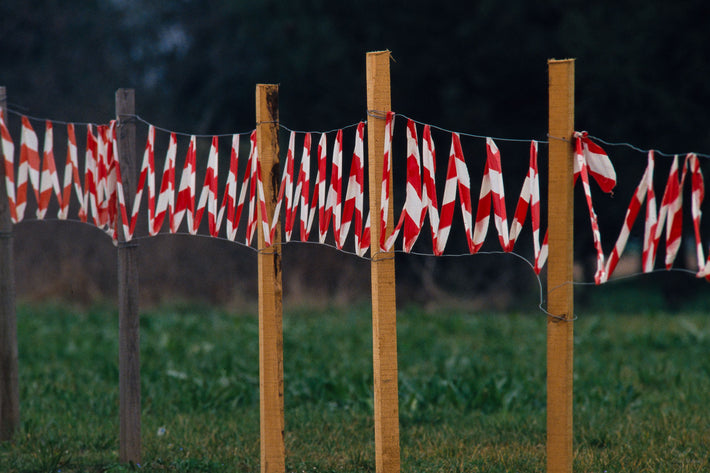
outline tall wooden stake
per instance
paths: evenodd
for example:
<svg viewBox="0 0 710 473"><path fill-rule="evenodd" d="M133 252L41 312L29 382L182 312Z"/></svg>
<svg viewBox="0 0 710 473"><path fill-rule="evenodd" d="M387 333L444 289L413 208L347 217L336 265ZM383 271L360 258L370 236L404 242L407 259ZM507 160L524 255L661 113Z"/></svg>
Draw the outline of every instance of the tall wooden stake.
<svg viewBox="0 0 710 473"><path fill-rule="evenodd" d="M373 333L374 405L376 468L377 473L395 473L400 471L399 419L398 412L398 384L395 273L394 252L379 252L380 230L379 223L383 161L385 124L384 113L391 110L390 79L390 51L368 52L366 59L368 123L368 158L370 213L373 220L371 231L371 277ZM393 203L390 198L386 231L391 233L393 226Z"/></svg>
<svg viewBox="0 0 710 473"><path fill-rule="evenodd" d="M573 186L573 152L572 139L574 128L574 60L549 60L549 187L548 210L549 251L547 285L547 310L552 315L547 318L547 472L572 472L573 456L573 313Z"/></svg>
<svg viewBox="0 0 710 473"><path fill-rule="evenodd" d="M19 426L20 421L19 400L17 330L15 304L15 289L13 243L13 229L7 197L4 165L0 165L0 441L10 440ZM6 104L6 87L0 87L0 106L7 121Z"/></svg>
<svg viewBox="0 0 710 473"><path fill-rule="evenodd" d="M258 223L258 280L260 389L261 472L266 473L283 473L285 469L283 358L282 295L280 232L278 226L271 246L266 249L262 225ZM278 85L268 84L258 84L256 90L257 145L263 178L266 212L269 217L273 215L278 193L277 185L279 177L278 112ZM259 220L261 210L257 205Z"/></svg>
<svg viewBox="0 0 710 473"><path fill-rule="evenodd" d="M122 228L118 230L118 292L119 314L119 394L120 438L119 461L126 462L141 463L141 413L138 291L137 245L126 241ZM136 157L135 102L134 89L118 89L115 96L117 120L117 135L118 155L127 210L132 208L135 195L137 162Z"/></svg>

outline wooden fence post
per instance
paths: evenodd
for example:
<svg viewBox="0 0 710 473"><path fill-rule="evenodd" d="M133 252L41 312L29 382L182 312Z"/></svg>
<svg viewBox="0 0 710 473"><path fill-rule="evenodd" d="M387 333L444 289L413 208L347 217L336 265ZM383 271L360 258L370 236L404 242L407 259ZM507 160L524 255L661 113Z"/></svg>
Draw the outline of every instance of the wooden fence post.
<svg viewBox="0 0 710 473"><path fill-rule="evenodd" d="M390 198L386 229L381 229L379 223L385 131L385 113L391 110L390 79L390 63L391 55L389 51L368 52L366 59L368 123L368 160L370 213L372 217L371 236L371 278L373 333L374 407L376 466L377 473L395 473L400 471L397 346L395 280L395 264L393 251L385 253L379 251L380 232L386 230L388 234L393 228L393 202Z"/></svg>
<svg viewBox="0 0 710 473"><path fill-rule="evenodd" d="M118 227L118 292L119 314L119 399L120 433L119 461L124 462L141 463L141 420L139 331L137 245L126 241L122 226ZM133 89L118 89L115 96L117 120L117 156L119 160L122 180L127 209L132 209L136 186L136 141L135 112L135 93Z"/></svg>
<svg viewBox="0 0 710 473"><path fill-rule="evenodd" d="M571 472L573 463L573 284L573 152L572 139L574 128L574 59L564 60L549 60L549 191L548 206L549 252L547 280L547 310L550 315L547 319L547 471L551 473Z"/></svg>
<svg viewBox="0 0 710 473"><path fill-rule="evenodd" d="M13 251L13 228L7 196L4 165L0 164L0 441L10 440L19 426L20 420L19 401L18 364L18 354L15 298L14 260ZM0 87L0 107L3 111L7 121L6 104L6 87Z"/></svg>
<svg viewBox="0 0 710 473"><path fill-rule="evenodd" d="M266 249L262 224L258 223L258 296L259 330L260 396L260 437L261 471L265 473L283 473L285 469L283 358L282 299L280 228L277 227L271 246ZM278 121L278 85L270 84L258 84L256 90L257 147L263 178L267 220L271 223L278 195L279 168ZM258 205L257 222L261 217L261 210Z"/></svg>

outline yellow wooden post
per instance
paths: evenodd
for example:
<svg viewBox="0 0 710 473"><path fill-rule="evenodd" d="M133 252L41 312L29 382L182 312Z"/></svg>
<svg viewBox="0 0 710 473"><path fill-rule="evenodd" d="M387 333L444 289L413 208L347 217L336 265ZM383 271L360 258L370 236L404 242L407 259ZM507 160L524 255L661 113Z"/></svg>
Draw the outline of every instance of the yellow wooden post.
<svg viewBox="0 0 710 473"><path fill-rule="evenodd" d="M368 159L370 214L372 219L371 238L371 277L373 333L374 405L376 460L376 472L381 473L394 473L400 470L397 345L394 252L379 252L380 227L379 223L383 161L385 124L384 113L391 109L389 51L369 52L366 59L368 123ZM390 198L387 225L388 234L393 230L393 204Z"/></svg>
<svg viewBox="0 0 710 473"><path fill-rule="evenodd" d="M548 473L571 472L573 461L573 288L573 154L572 138L574 129L574 60L548 60L549 74L549 186L548 209L549 253L547 282L547 309L550 315L547 320L547 469Z"/></svg>
<svg viewBox="0 0 710 473"><path fill-rule="evenodd" d="M260 393L260 435L261 471L265 473L284 473L285 467L283 364L282 293L280 231L277 226L272 245L266 249L262 225L258 223L258 287L259 333ZM270 223L277 199L277 189L279 161L278 156L278 85L268 84L257 84L256 91L257 144L263 180L267 219ZM261 210L258 206L257 218L261 219Z"/></svg>

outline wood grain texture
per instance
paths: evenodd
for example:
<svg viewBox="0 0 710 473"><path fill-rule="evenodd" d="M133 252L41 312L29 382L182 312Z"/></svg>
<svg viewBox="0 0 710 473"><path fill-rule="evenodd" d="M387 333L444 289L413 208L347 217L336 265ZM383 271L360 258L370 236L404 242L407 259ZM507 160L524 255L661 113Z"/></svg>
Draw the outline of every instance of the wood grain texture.
<svg viewBox="0 0 710 473"><path fill-rule="evenodd" d="M548 212L549 252L547 280L547 311L558 318L549 316L547 322L547 471L551 473L571 472L573 461L573 315L573 155L572 137L574 130L574 60L549 60L548 64L549 72L549 180Z"/></svg>
<svg viewBox="0 0 710 473"><path fill-rule="evenodd" d="M390 64L391 56L389 51L369 52L366 59L368 121L368 160L370 213L372 217L371 240L371 270L373 337L374 404L376 467L377 473L394 473L400 471L399 419L398 410L398 373L394 252L379 253L380 230L379 226L381 181L383 162L385 123L384 112L391 111L390 78ZM387 233L391 232L393 227L393 200L390 198L387 225Z"/></svg>
<svg viewBox="0 0 710 473"><path fill-rule="evenodd" d="M285 469L283 354L281 251L281 232L278 226L271 246L266 249L262 225L258 223L258 291L259 325L260 401L260 432L261 471L265 473L283 473ZM271 222L278 196L279 161L278 128L278 85L268 84L257 84L256 92L257 143L264 187L264 192L268 221ZM257 214L259 220L261 210Z"/></svg>
<svg viewBox="0 0 710 473"><path fill-rule="evenodd" d="M7 197L4 166L0 164L0 441L11 440L20 425L19 387L18 374L18 356L15 293L13 226ZM0 107L5 113L6 109L6 87L0 87Z"/></svg>
<svg viewBox="0 0 710 473"><path fill-rule="evenodd" d="M118 293L119 315L119 400L120 434L119 461L126 462L141 463L141 406L138 289L138 271L137 248L134 244L127 244L122 227L118 228ZM135 118L135 95L133 89L119 89L115 96L117 120L117 141L119 162L127 210L132 208L135 195L137 164Z"/></svg>

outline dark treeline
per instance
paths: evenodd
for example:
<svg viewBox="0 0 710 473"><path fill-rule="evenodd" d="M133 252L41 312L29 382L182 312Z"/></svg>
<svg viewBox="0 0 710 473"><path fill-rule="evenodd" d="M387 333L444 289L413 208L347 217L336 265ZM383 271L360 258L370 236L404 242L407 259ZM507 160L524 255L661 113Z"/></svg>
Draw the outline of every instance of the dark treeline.
<svg viewBox="0 0 710 473"><path fill-rule="evenodd" d="M0 5L0 85L7 86L9 107L26 114L70 121L105 121L114 115L114 91L120 87L136 88L138 115L165 128L194 133L226 133L253 129L255 83L280 83L280 122L294 129L322 130L347 125L365 119L365 52L384 49L392 50L392 94L394 111L444 128L492 136L545 139L547 126L547 58L576 57L576 126L604 139L672 152L710 152L710 87L705 3L697 0L668 2L495 1L447 2L338 2L319 0L300 2L218 0L210 1L79 0L74 2L5 0ZM533 276L516 277L523 267L500 270L501 261L486 257L459 262L404 260L400 276L426 288L427 297L440 293L437 282L468 292L477 287L509 285L514 292L533 283ZM621 184L633 190L646 161L642 154L614 161ZM604 212L608 217L605 248L611 248L628 203L624 193ZM577 224L582 230L576 247L581 262L592 248L585 207L577 206ZM18 274L20 291L29 291L37 282ZM526 170L521 168L510 177L515 192ZM30 243L18 245L20 256L31 254ZM290 283L295 289L306 277L303 272ZM340 261L330 263L329 271L351 263ZM36 236L38 226L17 229ZM326 281L336 291L349 286ZM296 254L292 261L313 260ZM683 275L680 287L692 286ZM53 237L42 236L43 246ZM168 241L166 248L179 245Z"/></svg>

